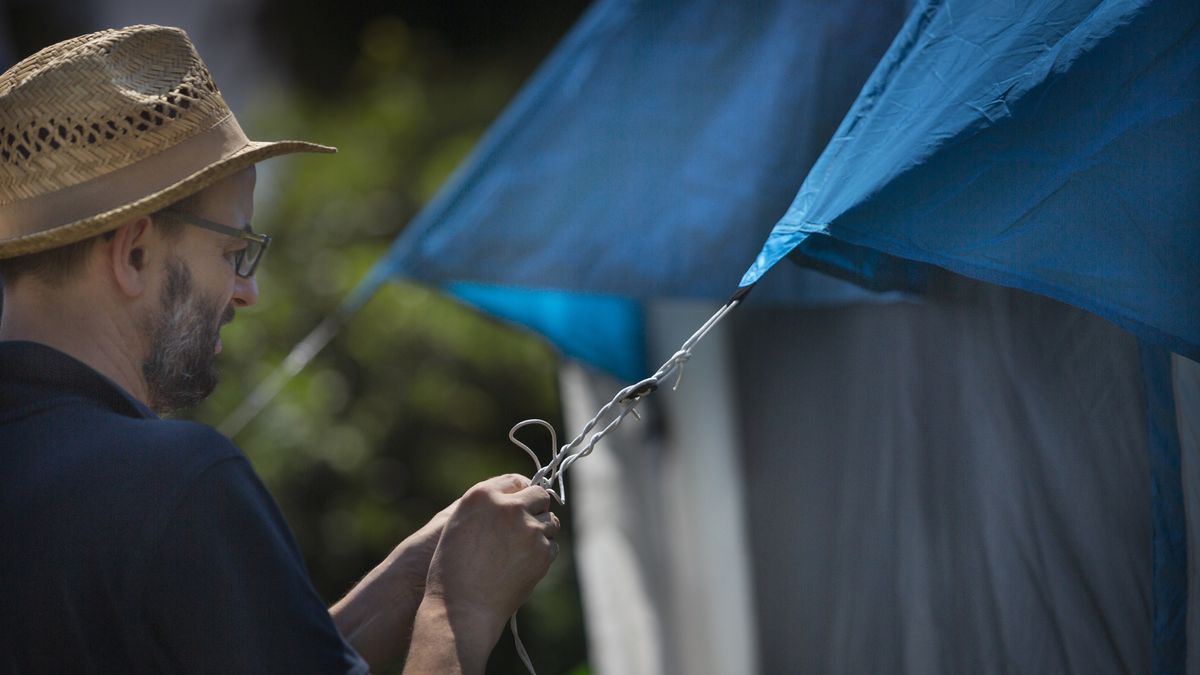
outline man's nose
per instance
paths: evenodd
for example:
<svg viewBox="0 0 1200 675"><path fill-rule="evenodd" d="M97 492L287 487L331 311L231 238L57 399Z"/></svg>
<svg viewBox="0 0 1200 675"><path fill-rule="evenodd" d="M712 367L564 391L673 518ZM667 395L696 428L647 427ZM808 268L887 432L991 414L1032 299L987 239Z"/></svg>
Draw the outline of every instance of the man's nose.
<svg viewBox="0 0 1200 675"><path fill-rule="evenodd" d="M257 303L258 297L258 291L256 279L254 276L248 278L238 277L236 279L234 293L232 299L235 306L240 307L248 307Z"/></svg>

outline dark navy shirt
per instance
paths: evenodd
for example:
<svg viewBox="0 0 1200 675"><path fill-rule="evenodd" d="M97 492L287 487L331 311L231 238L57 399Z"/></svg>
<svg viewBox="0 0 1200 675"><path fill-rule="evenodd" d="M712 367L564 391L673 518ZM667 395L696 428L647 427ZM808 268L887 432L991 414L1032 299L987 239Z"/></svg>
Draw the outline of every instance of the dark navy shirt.
<svg viewBox="0 0 1200 675"><path fill-rule="evenodd" d="M241 452L215 430L197 423L161 419L113 383L81 362L47 347L29 342L4 342L0 344L0 672L35 673L327 673L366 672L366 665L339 635L321 599L311 586L300 554L279 511Z"/></svg>

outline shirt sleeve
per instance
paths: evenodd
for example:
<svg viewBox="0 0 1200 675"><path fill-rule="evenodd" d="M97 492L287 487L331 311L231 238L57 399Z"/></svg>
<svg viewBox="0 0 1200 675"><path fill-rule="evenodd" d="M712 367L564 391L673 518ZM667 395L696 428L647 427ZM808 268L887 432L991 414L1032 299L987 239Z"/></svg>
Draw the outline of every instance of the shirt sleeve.
<svg viewBox="0 0 1200 675"><path fill-rule="evenodd" d="M150 559L142 605L156 653L151 659L158 669L184 673L366 673L368 667L339 634L325 606L311 584L300 554L276 505L243 456L219 460L197 475L174 510Z"/></svg>

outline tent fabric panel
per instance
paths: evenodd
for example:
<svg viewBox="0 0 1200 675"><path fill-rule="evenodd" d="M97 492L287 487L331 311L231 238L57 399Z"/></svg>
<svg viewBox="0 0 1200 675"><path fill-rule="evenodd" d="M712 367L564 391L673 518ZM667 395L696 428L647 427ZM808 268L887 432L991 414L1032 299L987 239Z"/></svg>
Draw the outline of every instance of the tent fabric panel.
<svg viewBox="0 0 1200 675"><path fill-rule="evenodd" d="M814 309L747 307L730 316L746 497L751 532L761 672L1022 672L1117 673L1150 671L1154 638L1151 491L1145 378L1138 339L1095 315L1037 295L954 277L932 286L924 301ZM673 462L671 431L706 409L667 409L651 398L645 422L628 425L575 474L580 533L589 637L597 673L675 672L679 646L673 636L694 621L669 593L673 555L665 545L687 515L663 493ZM1194 414L1179 414L1185 471L1197 472ZM1177 408L1200 402L1200 366L1184 379L1175 370ZM611 380L597 377L592 397L572 409L586 417L614 388ZM1189 515L1200 501L1190 490Z"/></svg>
<svg viewBox="0 0 1200 675"><path fill-rule="evenodd" d="M1146 405L1137 339L1093 314L1035 295L961 279L932 287L922 303L812 310L741 310L733 319L742 421L763 672L1016 672L1119 673L1150 670L1152 640L1151 497Z"/></svg>
<svg viewBox="0 0 1200 675"><path fill-rule="evenodd" d="M912 260L1043 294L1098 312L1157 344L1197 358L1200 353L1200 245L1200 138L1193 132L1200 124L1200 5L1180 0L1035 3L1001 6L976 0L937 0L915 10L742 282L749 285L789 252L802 263L833 254L839 261L852 260L841 244L869 247L892 257L873 269L847 269L867 282L907 276L901 270Z"/></svg>

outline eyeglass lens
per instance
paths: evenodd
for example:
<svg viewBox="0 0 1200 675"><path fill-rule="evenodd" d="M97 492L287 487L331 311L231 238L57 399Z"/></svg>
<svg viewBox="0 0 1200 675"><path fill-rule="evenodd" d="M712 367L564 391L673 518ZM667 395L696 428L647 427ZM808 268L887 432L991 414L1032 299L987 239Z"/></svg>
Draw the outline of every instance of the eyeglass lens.
<svg viewBox="0 0 1200 675"><path fill-rule="evenodd" d="M253 273L264 249L261 243L252 240L247 242L246 248L241 251L239 256L237 270L239 275L248 277Z"/></svg>

